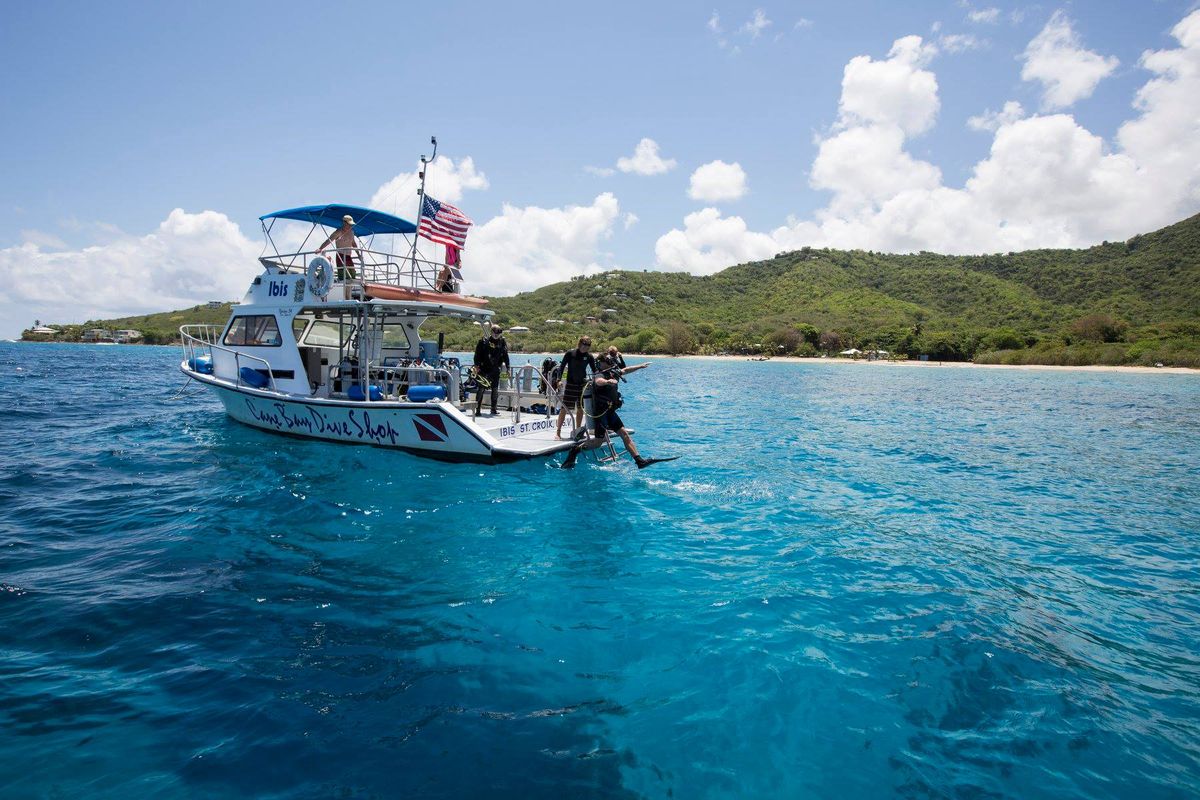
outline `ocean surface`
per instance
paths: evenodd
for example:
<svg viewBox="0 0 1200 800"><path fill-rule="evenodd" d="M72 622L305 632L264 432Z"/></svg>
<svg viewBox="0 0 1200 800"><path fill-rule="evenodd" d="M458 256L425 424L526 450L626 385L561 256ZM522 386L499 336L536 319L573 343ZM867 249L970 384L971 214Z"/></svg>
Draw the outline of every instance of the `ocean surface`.
<svg viewBox="0 0 1200 800"><path fill-rule="evenodd" d="M640 472L629 462L558 470L558 459L488 467L444 464L400 452L287 438L230 421L212 396L183 385L174 348L0 344L0 796L7 798L375 797L654 798L1180 798L1200 795L1200 376L659 360L626 384L624 415L644 453L684 458Z"/></svg>

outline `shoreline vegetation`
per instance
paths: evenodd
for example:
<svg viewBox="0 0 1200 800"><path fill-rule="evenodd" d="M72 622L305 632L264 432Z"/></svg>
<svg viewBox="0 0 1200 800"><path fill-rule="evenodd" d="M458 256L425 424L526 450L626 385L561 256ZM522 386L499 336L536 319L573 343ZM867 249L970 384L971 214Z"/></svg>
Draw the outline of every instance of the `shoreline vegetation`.
<svg viewBox="0 0 1200 800"><path fill-rule="evenodd" d="M1080 365L987 363L964 361L877 360L872 362L866 359L775 356L765 360L781 363L807 364L816 363L855 366L934 368L972 368L1012 370L1060 371L1110 372L1136 374L1146 373L1161 374L1183 374L1200 375L1200 368L1192 367L1165 366L1161 367L1130 365ZM742 356L700 355L689 354L676 356L681 359L742 362L759 360L752 357ZM626 357L635 358L650 355L624 353Z"/></svg>
<svg viewBox="0 0 1200 800"><path fill-rule="evenodd" d="M707 277L673 272L614 270L579 277L508 297L488 298L496 322L506 328L511 352L565 352L585 333L602 345L616 344L625 353L772 358L834 356L853 350L904 363L968 363L996 366L1200 368L1200 214L1158 231L1085 249L1037 250L975 256L947 256L926 252L903 255L804 247L764 261L735 265ZM178 342L178 326L189 323L225 324L232 306L213 302L186 310L61 326L44 340L80 341L87 329L135 329L147 345ZM471 351L480 329L445 319L431 319L421 331L428 338L444 336L446 350ZM21 338L37 338L31 328Z"/></svg>
<svg viewBox="0 0 1200 800"><path fill-rule="evenodd" d="M678 354L622 352L628 358L665 358L719 362L769 362L793 364L828 364L852 366L937 368L972 368L1012 370L1104 372L1135 374L1179 374L1200 375L1200 367L1085 364L990 363L975 361L925 361L905 359L872 359L847 357L801 356L761 356L682 353ZM513 350L513 355L530 356L560 356L557 352ZM22 343L95 344L86 342L27 340ZM176 347L181 344L177 341L153 344L152 346ZM146 342L136 342L130 346L150 344ZM447 352L469 352L466 350L454 351Z"/></svg>

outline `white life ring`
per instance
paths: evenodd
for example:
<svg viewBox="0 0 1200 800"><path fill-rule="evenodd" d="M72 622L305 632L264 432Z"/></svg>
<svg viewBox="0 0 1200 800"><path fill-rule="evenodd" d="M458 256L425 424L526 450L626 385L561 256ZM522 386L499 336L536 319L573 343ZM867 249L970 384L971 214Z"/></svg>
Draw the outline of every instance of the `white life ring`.
<svg viewBox="0 0 1200 800"><path fill-rule="evenodd" d="M323 298L327 295L331 289L333 281L333 267L325 257L317 256L310 261L306 274L308 287L310 294Z"/></svg>

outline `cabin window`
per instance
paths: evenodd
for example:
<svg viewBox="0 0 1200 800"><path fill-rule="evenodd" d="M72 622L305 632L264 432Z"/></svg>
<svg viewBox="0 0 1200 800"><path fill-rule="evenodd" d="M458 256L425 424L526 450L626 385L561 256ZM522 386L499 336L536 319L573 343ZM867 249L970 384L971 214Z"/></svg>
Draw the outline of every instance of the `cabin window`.
<svg viewBox="0 0 1200 800"><path fill-rule="evenodd" d="M270 315L237 316L232 322L224 338L224 344L231 346L270 346L277 347L282 345L279 329L274 316Z"/></svg>
<svg viewBox="0 0 1200 800"><path fill-rule="evenodd" d="M305 328L311 319L304 317L295 317L292 322L293 336L298 341L302 338L302 334Z"/></svg>
<svg viewBox="0 0 1200 800"><path fill-rule="evenodd" d="M348 324L340 326L336 323L323 320L315 320L308 330L303 343L308 346L337 348L345 341L349 340L355 329L353 325Z"/></svg>
<svg viewBox="0 0 1200 800"><path fill-rule="evenodd" d="M403 324L385 324L383 327L383 340L382 347L390 349L409 349L410 343Z"/></svg>

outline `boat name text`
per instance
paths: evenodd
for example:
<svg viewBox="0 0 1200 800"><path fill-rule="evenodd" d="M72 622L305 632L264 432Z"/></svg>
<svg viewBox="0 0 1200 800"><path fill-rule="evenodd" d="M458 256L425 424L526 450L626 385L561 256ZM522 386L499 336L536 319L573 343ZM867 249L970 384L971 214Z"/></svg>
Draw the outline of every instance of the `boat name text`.
<svg viewBox="0 0 1200 800"><path fill-rule="evenodd" d="M246 405L252 418L258 422L270 425L281 431L302 431L312 434L373 441L379 444L397 445L398 432L387 419L377 424L372 421L370 412L362 412L361 418L354 409L348 409L347 419L332 419L321 411L308 406L304 407L304 413L293 413L282 403L273 401L267 409L260 408L250 398L245 398Z"/></svg>
<svg viewBox="0 0 1200 800"><path fill-rule="evenodd" d="M499 429L498 436L501 438L518 435L522 435L536 431L547 430L554 426L555 420L551 419L542 419L531 422L525 422L503 427Z"/></svg>

